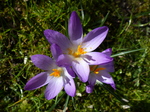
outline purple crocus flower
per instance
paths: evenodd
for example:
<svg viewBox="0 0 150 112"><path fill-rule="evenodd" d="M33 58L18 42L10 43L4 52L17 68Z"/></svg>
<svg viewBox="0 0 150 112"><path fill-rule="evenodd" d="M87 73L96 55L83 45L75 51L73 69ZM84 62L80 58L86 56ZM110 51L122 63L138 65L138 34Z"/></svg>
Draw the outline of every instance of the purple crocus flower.
<svg viewBox="0 0 150 112"><path fill-rule="evenodd" d="M71 68L66 66L64 66L61 64L63 66L59 66L59 62L57 62L57 58L58 60L60 55L61 57L61 52L60 48L56 44L52 44L51 47L51 51L53 56L55 60L53 60L49 57L48 56L39 54L31 56L31 59L34 64L34 65L43 70L45 70L45 72L42 72L38 74L32 78L26 83L25 90L33 90L41 87L47 84L49 84L48 85L45 92L45 96L47 100L53 99L60 91L64 88L64 89L68 95L73 96L71 97L75 96L76 92L76 89L73 78L75 75Z"/></svg>
<svg viewBox="0 0 150 112"><path fill-rule="evenodd" d="M114 68L113 61L111 61L111 62L103 64L97 65L93 65L89 68L91 68L91 73L90 73L88 81L89 85L87 86L86 87L86 91L87 93L91 93L93 91L95 83L96 83L96 79L97 80L104 83L109 84L115 89L117 88L115 88L115 84L113 80L113 79L109 73L110 72L114 72ZM110 48L102 52L103 53L109 56L111 55L112 51Z"/></svg>
<svg viewBox="0 0 150 112"><path fill-rule="evenodd" d="M72 67L72 68L82 82L86 82L88 79L88 78L90 71L89 65L95 65L107 63L113 60L112 58L103 53L97 52L91 52L94 50L102 43L106 36L108 32L108 27L104 26L103 27L99 27L91 31L83 38L83 35L82 26L80 22L80 20L76 12L74 11L73 11L70 18L68 26L68 31L70 39L69 39L64 35L56 31L48 29L44 31L44 34L50 44L53 43L55 43L60 46L64 55L63 55L59 61L63 63L66 62L66 64L70 64Z"/></svg>

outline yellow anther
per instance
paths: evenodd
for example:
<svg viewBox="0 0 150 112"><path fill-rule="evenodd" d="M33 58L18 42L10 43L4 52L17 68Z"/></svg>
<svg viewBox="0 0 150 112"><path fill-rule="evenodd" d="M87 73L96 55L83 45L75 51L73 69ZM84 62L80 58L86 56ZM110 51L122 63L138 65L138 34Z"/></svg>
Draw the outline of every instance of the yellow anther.
<svg viewBox="0 0 150 112"><path fill-rule="evenodd" d="M58 77L60 77L61 71L62 70L56 69L52 69L53 72L49 75L51 76Z"/></svg>
<svg viewBox="0 0 150 112"><path fill-rule="evenodd" d="M84 52L85 48L81 48L81 45L78 45L77 51L74 52L70 49L67 50L69 51L68 54L75 56L73 57L78 57L83 54L87 53L85 50Z"/></svg>
<svg viewBox="0 0 150 112"><path fill-rule="evenodd" d="M105 68L98 68L94 70L94 73L97 74L99 73L99 71L107 69Z"/></svg>
<svg viewBox="0 0 150 112"><path fill-rule="evenodd" d="M103 67L96 68L99 66L95 65L93 66L91 66L90 69L93 73L98 74L101 70L105 70L107 68L101 68Z"/></svg>

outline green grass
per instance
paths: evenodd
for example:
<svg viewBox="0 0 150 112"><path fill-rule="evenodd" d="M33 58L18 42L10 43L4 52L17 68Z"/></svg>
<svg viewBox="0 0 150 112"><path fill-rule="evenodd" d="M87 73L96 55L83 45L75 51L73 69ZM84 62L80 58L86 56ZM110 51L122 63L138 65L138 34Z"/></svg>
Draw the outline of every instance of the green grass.
<svg viewBox="0 0 150 112"><path fill-rule="evenodd" d="M129 112L150 112L150 68L149 70L150 64L150 37L149 39L150 31L150 19L149 15L150 13L149 0L127 0L123 2L115 0L78 0L74 1L68 0L60 0L56 3L55 0L30 0L26 1L20 0L1 0L0 15L0 89L0 111L5 112L48 112L52 110L54 112L59 112L65 108L69 111L74 112L122 112L120 111ZM42 71L35 67L30 60L30 56L36 54L42 54L52 56L49 50L50 46L43 34L44 29L53 29L67 35L67 26L69 17L72 11L76 11L80 17L83 27L85 35L91 30L97 27L104 26L104 25L109 27L109 32L107 37L105 40L97 50L100 52L108 48L112 48L115 62L115 72L111 74L115 81L117 88L114 92L108 85L96 85L93 93L89 94L85 93L85 84L78 81L80 85L77 92L81 93L82 96L76 96L73 98L69 97L62 91L57 98L50 100L46 100L44 97L44 93L45 87L31 91L26 91L23 89L27 81L32 77ZM132 106L128 109L123 109L121 105L127 105ZM122 102L120 98L128 99L129 103ZM94 108L90 108L91 104ZM110 93L107 89L111 90Z"/></svg>

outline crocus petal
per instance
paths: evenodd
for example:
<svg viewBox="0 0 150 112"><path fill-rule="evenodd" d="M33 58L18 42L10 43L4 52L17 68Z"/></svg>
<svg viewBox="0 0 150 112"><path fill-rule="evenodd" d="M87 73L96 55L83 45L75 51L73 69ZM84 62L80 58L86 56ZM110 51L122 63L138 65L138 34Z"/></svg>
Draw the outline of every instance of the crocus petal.
<svg viewBox="0 0 150 112"><path fill-rule="evenodd" d="M49 83L50 79L47 74L47 72L43 72L39 74L38 74L29 80L26 84L25 88L23 89L28 90L33 90L41 87Z"/></svg>
<svg viewBox="0 0 150 112"><path fill-rule="evenodd" d="M54 99L52 98L56 97L56 94L57 96L62 89L63 87L63 82L62 77L56 78L58 77L53 77L50 81L47 87L45 92L45 96L47 100Z"/></svg>
<svg viewBox="0 0 150 112"><path fill-rule="evenodd" d="M113 49L109 48L105 50L101 53L107 54L105 55L111 56L112 52L112 50Z"/></svg>
<svg viewBox="0 0 150 112"><path fill-rule="evenodd" d="M51 47L51 51L53 56L56 61L57 59L62 53L61 49L60 48L57 44L52 44Z"/></svg>
<svg viewBox="0 0 150 112"><path fill-rule="evenodd" d="M58 45L59 45L62 50L63 51L67 50L69 47L70 45L71 47L71 44L68 38L64 35L58 32L53 30L48 29L44 31L44 34L46 38L50 44L54 43Z"/></svg>
<svg viewBox="0 0 150 112"><path fill-rule="evenodd" d="M90 74L88 80L89 85L94 86L96 81L96 77L95 74L91 73Z"/></svg>
<svg viewBox="0 0 150 112"><path fill-rule="evenodd" d="M74 80L71 78L68 77L66 78L64 84L65 82L64 87L64 89L68 95L72 96L73 98L76 94L76 86L75 88Z"/></svg>
<svg viewBox="0 0 150 112"><path fill-rule="evenodd" d="M100 27L93 30L88 33L87 36L85 36L83 40L82 47L86 49L85 50L89 52L94 50L102 43L106 36L108 32L108 27L104 26L102 27Z"/></svg>
<svg viewBox="0 0 150 112"><path fill-rule="evenodd" d="M86 82L88 79L89 73L90 71L88 63L85 62L82 58L78 58L78 59L72 62L72 67L74 71L82 82Z"/></svg>
<svg viewBox="0 0 150 112"><path fill-rule="evenodd" d="M56 63L49 57L45 55L37 54L38 55L33 55L32 54L31 59L35 66L36 66L41 69L46 70L47 70L51 69L52 65Z"/></svg>
<svg viewBox="0 0 150 112"><path fill-rule="evenodd" d="M82 35L83 31L81 23L79 18L76 12L74 10L71 14L68 26L68 31L70 39L73 44L80 44L82 40Z"/></svg>
<svg viewBox="0 0 150 112"><path fill-rule="evenodd" d="M88 93L92 93L94 88L94 86L89 85L87 86L86 87L86 92Z"/></svg>
<svg viewBox="0 0 150 112"><path fill-rule="evenodd" d="M58 66L63 66L61 67L67 66L71 66L72 58L68 55L63 54L59 56L56 62Z"/></svg>
<svg viewBox="0 0 150 112"><path fill-rule="evenodd" d="M66 74L70 75L72 78L75 78L75 74L71 67L70 66L66 66L65 68L67 72Z"/></svg>
<svg viewBox="0 0 150 112"><path fill-rule="evenodd" d="M108 84L109 84L115 89L116 89L115 86L114 80L113 79L109 73L107 71L103 70L97 75L97 79L102 82Z"/></svg>
<svg viewBox="0 0 150 112"><path fill-rule="evenodd" d="M89 63L89 65L97 65L107 63L113 61L113 58L110 57L102 53L98 52L88 52L90 53L86 53L86 54L82 56L87 63Z"/></svg>
<svg viewBox="0 0 150 112"><path fill-rule="evenodd" d="M114 72L115 71L114 68L114 62L112 60L111 62L99 65L100 67L105 68L106 68L105 71L110 72Z"/></svg>

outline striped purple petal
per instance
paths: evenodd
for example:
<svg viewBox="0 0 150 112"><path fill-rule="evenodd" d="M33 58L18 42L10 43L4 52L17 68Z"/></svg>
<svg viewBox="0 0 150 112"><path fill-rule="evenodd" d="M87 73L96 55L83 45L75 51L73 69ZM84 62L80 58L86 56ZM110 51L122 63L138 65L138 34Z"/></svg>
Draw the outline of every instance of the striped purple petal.
<svg viewBox="0 0 150 112"><path fill-rule="evenodd" d="M89 52L94 50L102 43L106 36L108 32L108 27L104 26L102 27L100 27L93 30L88 33L84 38L82 43L82 47L86 49L86 51L88 51Z"/></svg>
<svg viewBox="0 0 150 112"><path fill-rule="evenodd" d="M32 54L31 59L35 66L36 66L41 69L46 70L52 69L50 68L53 66L50 66L56 63L49 57L45 55L39 54L35 54L37 55L33 55Z"/></svg>
<svg viewBox="0 0 150 112"><path fill-rule="evenodd" d="M71 14L69 21L68 27L68 31L70 39L73 44L77 44L77 45L81 43L82 41L82 35L83 31L81 23L79 18L76 12L74 10Z"/></svg>
<svg viewBox="0 0 150 112"><path fill-rule="evenodd" d="M59 93L63 88L64 82L63 84L63 79L61 78L57 78L53 77L50 81L46 89L45 94L46 99L48 100L52 99L58 95Z"/></svg>
<svg viewBox="0 0 150 112"><path fill-rule="evenodd" d="M41 87L49 83L50 79L50 76L49 78L47 74L49 73L45 72L41 72L43 73L40 73L35 76L29 80L26 84L24 88L26 90L33 90Z"/></svg>

